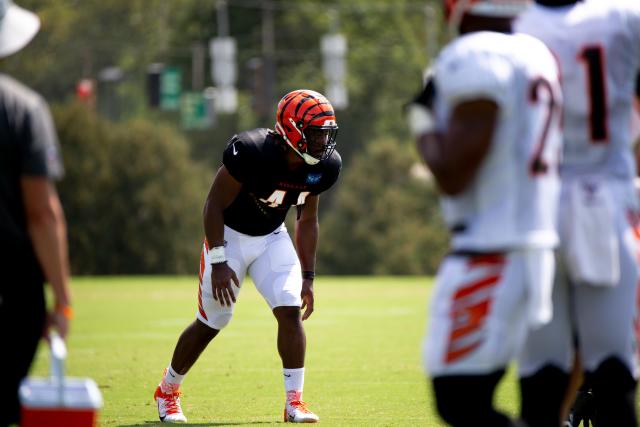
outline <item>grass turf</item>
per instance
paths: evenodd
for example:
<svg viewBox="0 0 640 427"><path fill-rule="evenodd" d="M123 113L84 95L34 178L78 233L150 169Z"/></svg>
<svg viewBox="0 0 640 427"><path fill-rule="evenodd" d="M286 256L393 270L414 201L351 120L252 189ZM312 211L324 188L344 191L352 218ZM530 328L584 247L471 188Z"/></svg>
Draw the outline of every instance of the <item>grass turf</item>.
<svg viewBox="0 0 640 427"><path fill-rule="evenodd" d="M421 366L421 342L425 325L427 301L431 288L431 280L423 277L319 277L315 283L316 311L305 323L308 341L304 398L326 426L441 426ZM73 284L75 316L68 342L67 376L92 377L99 385L105 399L99 420L101 426L160 426L152 396L163 369L168 363L180 332L195 318L197 277L112 277L107 278L75 278ZM187 376L183 385L183 409L192 426L243 426L281 424L284 395L280 361L276 349L276 323L267 306L250 281L245 281L232 322L210 345ZM515 413L518 398L514 378L509 374L500 387L495 402L509 413ZM44 377L48 369L48 352L41 347L31 374Z"/></svg>

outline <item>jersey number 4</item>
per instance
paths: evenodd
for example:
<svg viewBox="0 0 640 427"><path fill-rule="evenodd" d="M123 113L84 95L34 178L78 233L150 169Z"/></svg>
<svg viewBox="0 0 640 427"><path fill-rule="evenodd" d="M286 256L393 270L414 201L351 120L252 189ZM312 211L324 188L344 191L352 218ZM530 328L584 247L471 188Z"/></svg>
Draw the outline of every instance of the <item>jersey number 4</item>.
<svg viewBox="0 0 640 427"><path fill-rule="evenodd" d="M262 199L258 199L269 206L269 207L274 208L279 206L283 204L287 191L285 190L276 190L266 199L260 198ZM306 191L304 192L300 192L297 201L294 205L304 205L306 198L311 192Z"/></svg>

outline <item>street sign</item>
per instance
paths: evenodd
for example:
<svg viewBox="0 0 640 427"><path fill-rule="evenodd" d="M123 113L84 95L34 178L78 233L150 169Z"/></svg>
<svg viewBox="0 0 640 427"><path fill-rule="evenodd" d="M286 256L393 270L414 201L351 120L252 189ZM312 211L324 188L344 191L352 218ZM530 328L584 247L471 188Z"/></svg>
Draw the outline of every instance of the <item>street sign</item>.
<svg viewBox="0 0 640 427"><path fill-rule="evenodd" d="M207 129L211 127L213 123L212 114L210 107L210 103L202 92L186 92L182 94L180 106L182 128L188 130L196 130Z"/></svg>
<svg viewBox="0 0 640 427"><path fill-rule="evenodd" d="M180 107L181 83L181 73L179 69L175 67L165 67L162 72L160 82L160 106L162 110L169 111L177 111Z"/></svg>

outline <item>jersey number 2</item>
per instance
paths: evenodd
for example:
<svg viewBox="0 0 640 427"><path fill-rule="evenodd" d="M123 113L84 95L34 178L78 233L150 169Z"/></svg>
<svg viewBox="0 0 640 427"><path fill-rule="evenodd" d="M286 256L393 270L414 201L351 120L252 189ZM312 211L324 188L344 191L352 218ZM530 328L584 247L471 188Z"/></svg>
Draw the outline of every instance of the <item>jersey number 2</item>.
<svg viewBox="0 0 640 427"><path fill-rule="evenodd" d="M531 102L537 103L544 100L541 96L541 92L547 92L547 98L546 100L547 108L544 126L541 133L539 141L535 148L534 155L530 163L530 172L534 175L544 174L548 171L549 165L544 159L546 141L555 115L557 112L557 105L552 86L546 79L540 77L531 82L529 90L529 98Z"/></svg>

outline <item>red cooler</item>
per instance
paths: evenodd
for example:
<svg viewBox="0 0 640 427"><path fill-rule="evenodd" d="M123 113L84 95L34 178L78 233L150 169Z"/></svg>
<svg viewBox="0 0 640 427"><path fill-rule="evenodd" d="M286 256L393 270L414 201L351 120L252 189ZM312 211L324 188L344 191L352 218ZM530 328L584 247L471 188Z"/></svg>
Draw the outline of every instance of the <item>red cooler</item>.
<svg viewBox="0 0 640 427"><path fill-rule="evenodd" d="M77 378L65 377L63 371L66 348L63 340L58 337L51 337L51 378L28 378L23 381L19 390L21 405L21 427L97 427L98 410L102 405L102 396L95 382L88 378Z"/></svg>

